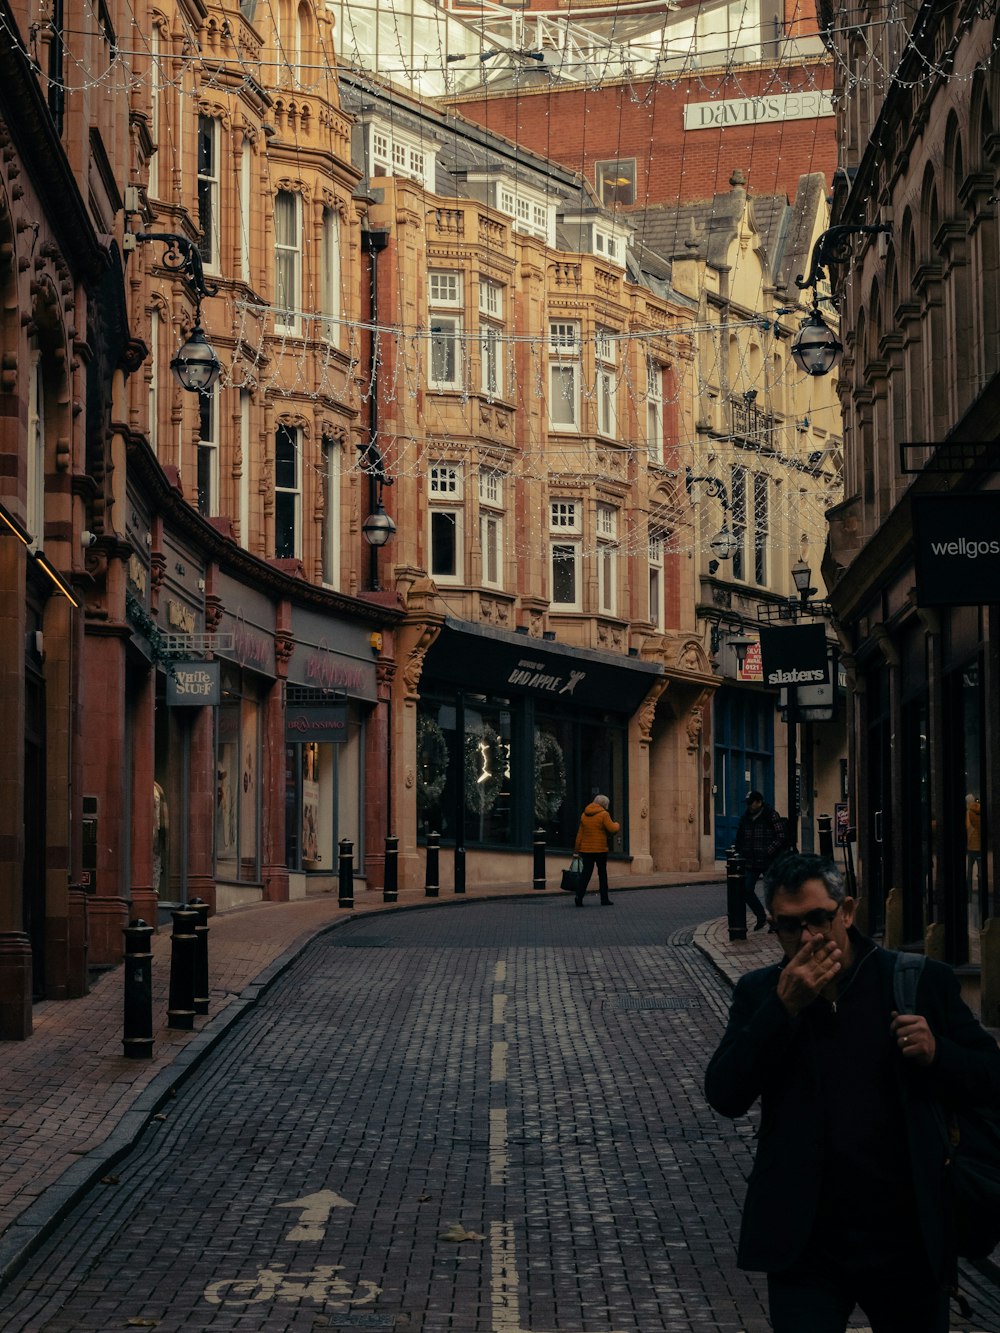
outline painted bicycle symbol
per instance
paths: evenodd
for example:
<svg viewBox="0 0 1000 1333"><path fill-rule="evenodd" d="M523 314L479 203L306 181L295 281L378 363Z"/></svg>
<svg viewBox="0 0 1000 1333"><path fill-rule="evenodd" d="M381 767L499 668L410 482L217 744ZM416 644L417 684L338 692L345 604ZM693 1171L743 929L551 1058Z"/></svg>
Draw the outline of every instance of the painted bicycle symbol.
<svg viewBox="0 0 1000 1333"><path fill-rule="evenodd" d="M353 1285L337 1276L343 1266L321 1265L303 1272L286 1272L283 1265L277 1264L270 1268L262 1268L254 1279L224 1279L210 1284L205 1290L205 1299L210 1303L222 1306L240 1306L279 1301L296 1302L305 1300L324 1305L335 1304L353 1306L371 1304L383 1289L368 1281L360 1281Z"/></svg>

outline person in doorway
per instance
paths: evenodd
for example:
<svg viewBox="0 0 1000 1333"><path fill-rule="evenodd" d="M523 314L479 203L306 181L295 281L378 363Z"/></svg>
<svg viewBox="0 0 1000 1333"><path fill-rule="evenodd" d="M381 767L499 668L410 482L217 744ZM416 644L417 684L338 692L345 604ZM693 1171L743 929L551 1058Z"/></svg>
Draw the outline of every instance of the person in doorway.
<svg viewBox="0 0 1000 1333"><path fill-rule="evenodd" d="M968 793L965 798L965 816L967 871L967 886L971 900L974 882L977 874L979 884L982 878L981 804L976 794Z"/></svg>
<svg viewBox="0 0 1000 1333"><path fill-rule="evenodd" d="M582 870L580 882L575 897L575 905L581 908L595 865L597 869L601 905L614 905L609 895L607 865L610 837L620 831L620 825L611 818L609 812L609 797L598 793L585 808L581 816L573 850L582 858Z"/></svg>
<svg viewBox="0 0 1000 1333"><path fill-rule="evenodd" d="M756 892L757 881L765 873L776 857L785 847L787 836L787 824L774 808L765 803L762 793L755 790L747 794L746 809L739 822L735 840L735 849L745 860L744 898L746 905L755 916L755 930L762 930L767 923L765 910Z"/></svg>
<svg viewBox="0 0 1000 1333"><path fill-rule="evenodd" d="M736 985L727 1030L706 1071L706 1099L719 1114L736 1119L761 1100L761 1116L755 1163L748 1182L737 1259L741 1268L766 1272L773 1333L843 1333L857 1303L875 1333L946 1333L956 1257L946 1218L944 1147L933 1104L1000 1106L1000 1049L961 1000L958 980L947 965L927 959L918 984L915 1014L896 1013L893 984L896 955L862 936L854 925L855 905L833 861L795 852L782 855L765 876L765 901L784 959L744 975Z"/></svg>

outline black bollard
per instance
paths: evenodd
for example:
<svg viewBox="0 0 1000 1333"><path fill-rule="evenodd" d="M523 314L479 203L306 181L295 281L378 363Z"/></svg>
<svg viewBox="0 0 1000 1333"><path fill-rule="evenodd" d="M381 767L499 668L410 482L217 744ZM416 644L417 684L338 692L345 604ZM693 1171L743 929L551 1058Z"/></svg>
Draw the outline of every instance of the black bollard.
<svg viewBox="0 0 1000 1333"><path fill-rule="evenodd" d="M196 1014L207 1015L209 1011L208 922L210 908L208 903L197 897L188 901L187 907L198 914L198 921L194 929L197 941L195 969L194 1007Z"/></svg>
<svg viewBox="0 0 1000 1333"><path fill-rule="evenodd" d="M454 893L457 895L466 893L466 848L456 846L454 856Z"/></svg>
<svg viewBox="0 0 1000 1333"><path fill-rule="evenodd" d="M732 847L727 850L726 863L726 875L728 932L730 941L745 940L747 936L746 923L746 907L744 895L746 862L744 858Z"/></svg>
<svg viewBox="0 0 1000 1333"><path fill-rule="evenodd" d="M125 939L124 975L124 1008L123 1053L127 1059L151 1058L153 1047L152 983L150 942L155 929L141 919L131 920L123 932Z"/></svg>
<svg viewBox="0 0 1000 1333"><path fill-rule="evenodd" d="M354 906L353 883L353 842L349 839L342 839L339 843L338 896L338 907L353 910Z"/></svg>
<svg viewBox="0 0 1000 1333"><path fill-rule="evenodd" d="M829 859L833 859L832 817L828 814L819 814L817 818L819 849L820 855Z"/></svg>
<svg viewBox="0 0 1000 1333"><path fill-rule="evenodd" d="M428 832L426 840L425 895L429 897L439 897L439 856L440 834L436 832Z"/></svg>
<svg viewBox="0 0 1000 1333"><path fill-rule="evenodd" d="M387 836L385 842L383 899L384 903L396 903L398 898L398 836Z"/></svg>
<svg viewBox="0 0 1000 1333"><path fill-rule="evenodd" d="M187 907L183 907L171 911L173 930L171 942L171 961L168 1006L168 1028L190 1030L194 1025L195 1010L194 1006L197 939L195 928L198 923L198 912Z"/></svg>
<svg viewBox="0 0 1000 1333"><path fill-rule="evenodd" d="M533 889L544 891L546 887L546 869L545 865L546 847L545 829L539 828L534 831L533 840Z"/></svg>

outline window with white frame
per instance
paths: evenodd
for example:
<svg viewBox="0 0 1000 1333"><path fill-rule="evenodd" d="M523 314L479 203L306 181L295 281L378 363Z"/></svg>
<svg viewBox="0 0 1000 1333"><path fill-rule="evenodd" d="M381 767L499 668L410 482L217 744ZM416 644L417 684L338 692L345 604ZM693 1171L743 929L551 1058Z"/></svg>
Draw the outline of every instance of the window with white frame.
<svg viewBox="0 0 1000 1333"><path fill-rule="evenodd" d="M327 341L335 344L339 343L341 284L341 256L339 214L332 207L324 206L322 216L322 241L320 287L321 298L320 302L323 319L320 325L322 337Z"/></svg>
<svg viewBox="0 0 1000 1333"><path fill-rule="evenodd" d="M617 346L613 333L606 329L598 329L596 336L596 361L595 392L598 434L614 438L617 434L616 383L616 360Z"/></svg>
<svg viewBox="0 0 1000 1333"><path fill-rule="evenodd" d="M197 508L203 516L214 516L219 512L218 499L219 478L218 465L218 396L214 389L198 393L199 435L197 445Z"/></svg>
<svg viewBox="0 0 1000 1333"><path fill-rule="evenodd" d="M250 475L251 447L251 413L252 397L249 390L241 388L239 396L239 408L240 412L239 431L241 458L241 469L239 479L238 508L239 534L240 545L245 549L249 549L250 537L250 500L251 480Z"/></svg>
<svg viewBox="0 0 1000 1333"><path fill-rule="evenodd" d="M368 168L370 176L404 176L420 181L429 189L434 189L436 145L423 141L417 136L409 136L399 127L372 123L367 126Z"/></svg>
<svg viewBox="0 0 1000 1333"><path fill-rule="evenodd" d="M322 481L324 498L321 536L322 550L322 580L325 585L337 588L340 582L340 517L339 513L340 499L340 448L337 440L325 436L322 443L323 469Z"/></svg>
<svg viewBox="0 0 1000 1333"><path fill-rule="evenodd" d="M41 352L33 338L29 344L27 467L25 518L27 529L39 549L44 546L45 495L45 408L44 373Z"/></svg>
<svg viewBox="0 0 1000 1333"><path fill-rule="evenodd" d="M445 463L431 464L428 477L429 573L432 578L442 581L458 582L463 576L463 503L464 493L462 472L457 465Z"/></svg>
<svg viewBox="0 0 1000 1333"><path fill-rule="evenodd" d="M198 244L198 249L205 266L210 269L218 268L219 261L219 171L220 167L219 122L216 118L203 115L198 116L198 164L197 185L198 221L201 234Z"/></svg>
<svg viewBox="0 0 1000 1333"><path fill-rule="evenodd" d="M464 299L462 273L432 270L428 275L428 295L430 334L430 351L428 373L428 384L433 389L453 390L462 388L462 338Z"/></svg>
<svg viewBox="0 0 1000 1333"><path fill-rule="evenodd" d="M479 476L480 527L480 541L482 564L482 581L485 586L500 588L503 582L503 477L493 470L481 470Z"/></svg>
<svg viewBox="0 0 1000 1333"><path fill-rule="evenodd" d="M618 265L624 265L625 243L623 238L614 234L611 230L595 226L594 233L594 251L599 256L604 257Z"/></svg>
<svg viewBox="0 0 1000 1333"><path fill-rule="evenodd" d="M661 534L654 533L649 536L648 551L649 615L650 621L656 629L661 631L665 628L664 605L664 542Z"/></svg>
<svg viewBox="0 0 1000 1333"><path fill-rule="evenodd" d="M607 614L615 614L617 605L618 510L611 506L599 504L596 511L597 542L598 604L600 612Z"/></svg>
<svg viewBox="0 0 1000 1333"><path fill-rule="evenodd" d="M513 219L514 231L535 236L550 244L554 243L554 207L541 195L536 195L522 187L500 183L497 194L497 209Z"/></svg>
<svg viewBox="0 0 1000 1333"><path fill-rule="evenodd" d="M244 136L240 156L239 181L239 276L246 282L251 283L251 244L252 190L252 148L248 139Z"/></svg>
<svg viewBox="0 0 1000 1333"><path fill-rule="evenodd" d="M159 381L160 349L160 310L156 307L150 311L150 322L149 333L150 337L147 388L147 432L150 445L155 455L158 447Z"/></svg>
<svg viewBox="0 0 1000 1333"><path fill-rule="evenodd" d="M770 502L769 479L766 474L756 472L753 476L753 526L754 582L759 586L766 586L768 579L769 536L770 522Z"/></svg>
<svg viewBox="0 0 1000 1333"><path fill-rule="evenodd" d="M746 554L747 532L747 469L741 464L736 464L731 467L730 477L731 481L730 491L732 522L732 531L735 543L731 567L732 577L737 580L745 580L747 576Z"/></svg>
<svg viewBox="0 0 1000 1333"><path fill-rule="evenodd" d="M574 321L551 321L549 327L549 421L551 430L579 430L580 400L580 360L579 323Z"/></svg>
<svg viewBox="0 0 1000 1333"><path fill-rule="evenodd" d="M301 304L301 235L301 196L295 192L280 190L276 193L274 208L275 234L275 292L274 296L275 328L286 333L298 333Z"/></svg>
<svg viewBox="0 0 1000 1333"><path fill-rule="evenodd" d="M551 605L555 609L571 611L582 609L582 595L580 535L582 531L581 505L579 501L559 500L550 502Z"/></svg>
<svg viewBox="0 0 1000 1333"><path fill-rule="evenodd" d="M301 485L301 429L281 423L277 427L275 433L275 475L274 492L275 538L274 553L276 558L301 558L301 508L302 504Z"/></svg>
<svg viewBox="0 0 1000 1333"><path fill-rule="evenodd" d="M489 397L501 397L503 392L503 286L488 279L480 279L479 286L480 337L481 353L481 388Z"/></svg>
<svg viewBox="0 0 1000 1333"><path fill-rule="evenodd" d="M156 150L150 157L148 171L148 196L155 199L159 197L160 131L160 104L163 80L160 67L161 51L160 31L155 22L149 30L148 44L150 65L149 89L150 93L150 122L149 127L150 137Z"/></svg>
<svg viewBox="0 0 1000 1333"><path fill-rule="evenodd" d="M663 385L663 366L653 358L647 356L646 363L647 385L647 411L646 415L647 451L649 462L656 464L662 464L664 460Z"/></svg>

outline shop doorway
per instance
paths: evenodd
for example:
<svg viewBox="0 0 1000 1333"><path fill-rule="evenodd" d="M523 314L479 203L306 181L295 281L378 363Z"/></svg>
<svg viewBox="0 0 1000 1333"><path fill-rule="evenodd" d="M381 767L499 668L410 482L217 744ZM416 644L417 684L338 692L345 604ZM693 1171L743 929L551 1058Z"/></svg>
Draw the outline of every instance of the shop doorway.
<svg viewBox="0 0 1000 1333"><path fill-rule="evenodd" d="M745 809L746 796L750 790L760 790L768 804L774 804L774 696L750 689L723 688L717 692L714 705L714 773L715 855L718 860L725 859L727 849L734 845L739 820Z"/></svg>

